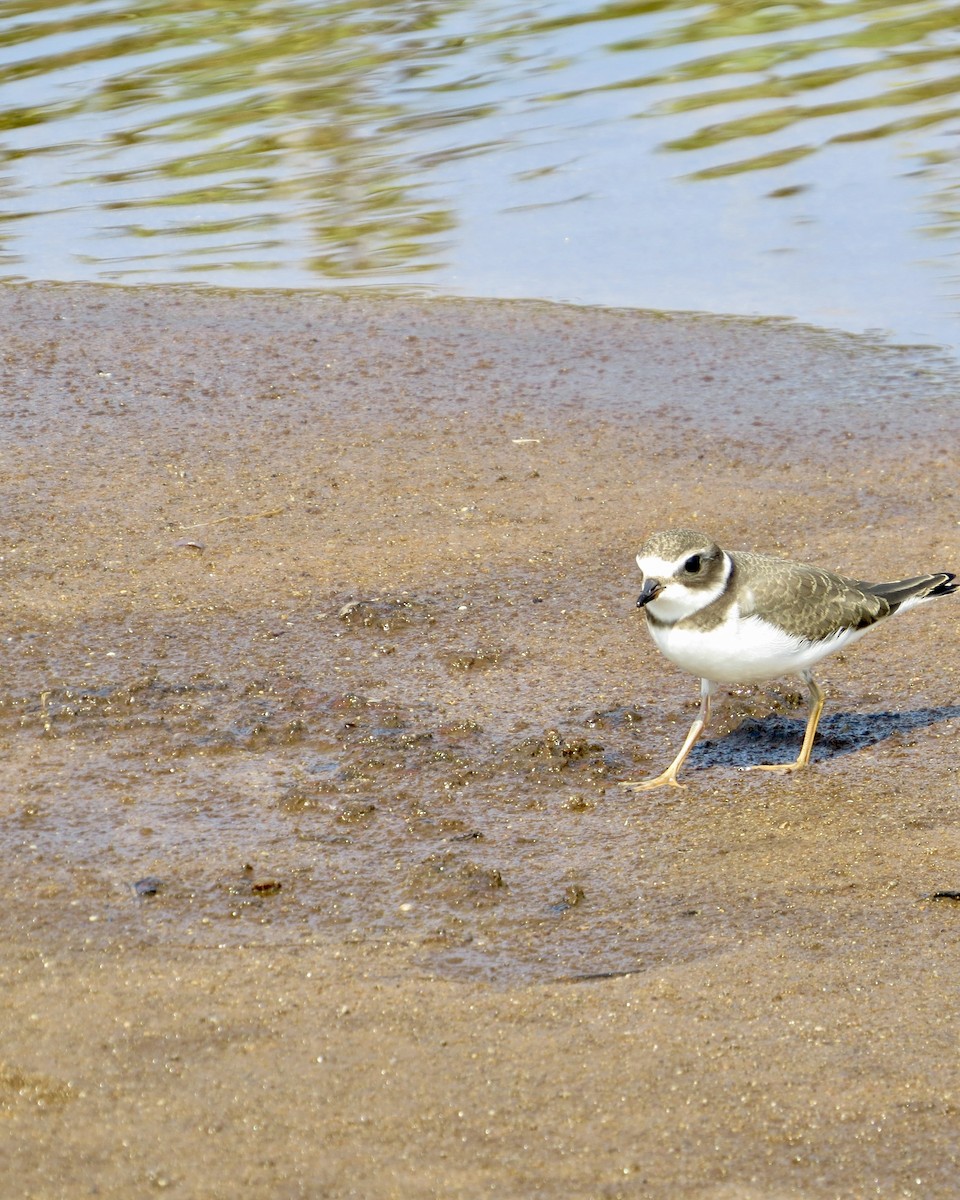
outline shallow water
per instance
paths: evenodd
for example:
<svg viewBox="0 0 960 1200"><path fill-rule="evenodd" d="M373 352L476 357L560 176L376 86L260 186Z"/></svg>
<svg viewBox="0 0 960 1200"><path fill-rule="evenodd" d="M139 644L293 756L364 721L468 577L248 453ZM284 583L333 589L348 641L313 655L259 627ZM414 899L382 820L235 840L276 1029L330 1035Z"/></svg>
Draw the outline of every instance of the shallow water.
<svg viewBox="0 0 960 1200"><path fill-rule="evenodd" d="M508 0L459 7L301 3L136 7L120 4L0 4L0 245L4 278L190 282L307 288L370 285L654 308L793 316L831 328L884 330L898 340L957 345L956 7L948 3L823 3L731 9L722 5L575 5L555 0L532 9Z"/></svg>

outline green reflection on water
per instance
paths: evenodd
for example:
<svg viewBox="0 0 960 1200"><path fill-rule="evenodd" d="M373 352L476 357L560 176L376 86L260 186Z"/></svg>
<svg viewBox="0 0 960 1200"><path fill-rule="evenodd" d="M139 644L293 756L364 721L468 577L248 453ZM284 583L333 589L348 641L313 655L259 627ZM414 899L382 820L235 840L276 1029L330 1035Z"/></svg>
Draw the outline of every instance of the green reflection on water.
<svg viewBox="0 0 960 1200"><path fill-rule="evenodd" d="M607 91L648 93L637 116L663 123L662 149L693 159L687 177L701 179L783 167L830 145L901 135L957 117L960 6L916 0L893 4L879 0L701 3L682 0L594 5L552 18L549 4L538 10L476 5L476 31L468 39L446 27L470 25L470 6L399 1L372 4L238 1L231 5L157 2L126 9L107 2L0 4L0 167L21 158L71 159L69 184L91 184L97 207L116 216L115 234L142 240L175 232L194 255L226 254L234 266L270 267L281 253L278 225L295 214L313 271L335 278L431 271L442 262L456 217L435 172L454 161L505 149L493 121L508 105L504 84L524 79L523 105L533 112ZM599 38L613 77L625 64L640 71L596 85L547 92L545 85L576 63L575 41L550 37L582 29ZM11 202L0 232L27 209L11 180L0 177L0 197ZM950 201L931 226L938 233L956 230L952 183L940 190ZM939 147L920 161L942 172L954 159ZM417 137L452 129L457 135L424 149ZM532 180L552 170L549 165L517 173L517 181Z"/></svg>
<svg viewBox="0 0 960 1200"><path fill-rule="evenodd" d="M740 42L718 54L694 54L686 61L609 85L616 89L686 88L685 94L660 103L651 113L674 114L753 103L764 105L760 111L706 125L686 136L665 141L664 148L677 151L702 150L746 138L760 137L824 118L864 114L867 122L855 131L825 136L821 144L888 136L954 118L958 110L950 106L895 120L873 123L869 116L872 109L922 107L959 93L960 74L938 74L960 56L956 35L960 22L960 6L919 0L896 5L883 0L852 0L848 3L807 1L775 4L739 3L695 7L697 15L646 37L616 41L610 48L617 52L659 51L678 46L693 47L732 37ZM815 143L728 161L691 174L697 179L781 165L814 152ZM688 4L613 4L563 19L566 25L688 9ZM783 103L822 89L852 84L878 75L871 92L817 104ZM795 66L820 55L844 61L803 71ZM752 77L729 87L697 87L729 76ZM926 72L938 72L934 77L910 79ZM770 38L788 32L803 36ZM941 37L939 45L922 46Z"/></svg>
<svg viewBox="0 0 960 1200"><path fill-rule="evenodd" d="M431 268L438 237L453 227L452 213L413 181L401 146L403 105L385 99L380 73L402 73L412 41L445 10L424 8L412 19L405 3L363 8L348 3L313 6L238 1L234 5L147 3L128 16L106 8L31 4L1 6L0 19L30 17L0 35L0 51L36 45L38 54L0 67L0 85L35 79L48 80L51 98L42 105L0 108L0 130L46 125L53 136L25 153L55 155L71 148L56 133L87 113L113 114L96 152L106 165L88 178L116 192L103 208L135 211L139 220L117 231L142 237L170 231L170 210L241 204L252 211L234 219L221 216L176 222L177 233L200 239L216 232L268 230L277 218L272 209L293 198L310 243L321 248L313 266L330 276L362 275L366 271L423 271ZM71 48L43 50L50 39ZM151 225L150 210L163 214Z"/></svg>

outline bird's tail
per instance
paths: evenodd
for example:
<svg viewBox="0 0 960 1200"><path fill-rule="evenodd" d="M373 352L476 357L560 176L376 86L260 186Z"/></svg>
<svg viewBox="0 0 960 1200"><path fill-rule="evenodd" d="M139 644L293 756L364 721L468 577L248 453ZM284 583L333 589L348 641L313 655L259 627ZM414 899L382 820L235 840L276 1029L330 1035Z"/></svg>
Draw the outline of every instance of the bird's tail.
<svg viewBox="0 0 960 1200"><path fill-rule="evenodd" d="M940 572L887 583L861 583L864 590L884 600L889 604L891 613L904 606L911 607L916 604L938 597L954 593L960 586L955 581L956 575L946 572Z"/></svg>

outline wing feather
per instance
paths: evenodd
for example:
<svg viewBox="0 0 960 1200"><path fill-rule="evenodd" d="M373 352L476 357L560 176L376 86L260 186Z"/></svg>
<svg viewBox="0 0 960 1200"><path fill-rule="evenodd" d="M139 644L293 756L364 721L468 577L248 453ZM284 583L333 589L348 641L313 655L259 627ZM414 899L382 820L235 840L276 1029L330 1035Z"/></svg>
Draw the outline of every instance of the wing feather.
<svg viewBox="0 0 960 1200"><path fill-rule="evenodd" d="M895 606L882 594L867 585L823 569L757 554L744 553L733 556L749 582L749 595L753 607L741 607L742 616L754 615L777 624L793 636L816 641L833 636L842 630L862 630L891 614Z"/></svg>

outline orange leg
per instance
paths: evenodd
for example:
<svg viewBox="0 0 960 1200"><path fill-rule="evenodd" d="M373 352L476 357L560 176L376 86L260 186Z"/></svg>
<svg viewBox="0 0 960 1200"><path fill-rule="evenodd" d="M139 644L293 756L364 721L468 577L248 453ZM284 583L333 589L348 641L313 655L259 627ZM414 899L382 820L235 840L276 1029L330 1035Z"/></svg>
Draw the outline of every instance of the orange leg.
<svg viewBox="0 0 960 1200"><path fill-rule="evenodd" d="M620 786L633 791L647 790L666 785L680 787L677 778L680 769L708 722L710 713L710 698L716 686L704 678L701 682L701 696L700 709L697 717L691 726L680 750L673 762L658 776L643 780L622 782Z"/></svg>
<svg viewBox="0 0 960 1200"><path fill-rule="evenodd" d="M745 768L749 770L759 770L789 772L802 769L808 765L819 720L825 703L825 695L809 672L803 672L801 676L807 685L810 693L811 707L799 755L794 762L782 764L760 764Z"/></svg>

